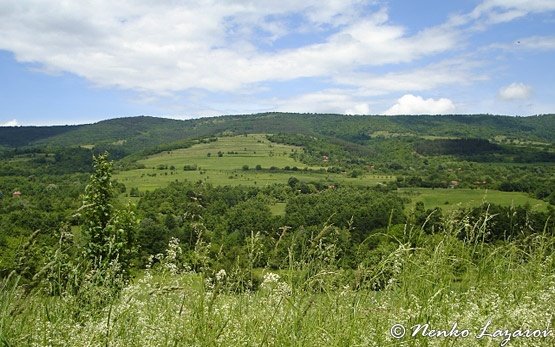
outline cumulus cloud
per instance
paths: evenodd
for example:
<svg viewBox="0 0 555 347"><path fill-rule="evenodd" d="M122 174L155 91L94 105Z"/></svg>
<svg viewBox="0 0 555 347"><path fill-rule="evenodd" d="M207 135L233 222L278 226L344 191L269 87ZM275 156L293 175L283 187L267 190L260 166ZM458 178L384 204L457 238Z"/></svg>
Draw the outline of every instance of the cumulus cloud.
<svg viewBox="0 0 555 347"><path fill-rule="evenodd" d="M513 100L526 99L530 97L532 91L531 87L522 83L518 83L514 82L509 85L504 87L499 90L499 97L504 100Z"/></svg>
<svg viewBox="0 0 555 347"><path fill-rule="evenodd" d="M370 106L366 103L360 103L353 105L353 107L347 109L344 113L348 115L366 115L370 114Z"/></svg>
<svg viewBox="0 0 555 347"><path fill-rule="evenodd" d="M203 115L270 109L306 112L327 112L351 114L369 114L372 108L383 110L394 101L390 99L377 106L367 100L379 95L404 95L385 113L451 113L455 107L449 99L424 99L413 95L447 86L463 86L487 79L487 74L470 56L468 41L475 31L464 26L490 25L510 21L530 13L555 10L555 2L548 0L484 0L469 12L451 16L445 23L415 32L390 20L384 2L372 0L348 0L212 1L184 0L180 1L96 0L84 5L80 2L48 0L2 0L0 4L0 50L12 51L18 61L33 63L33 68L51 72L68 72L84 78L96 85L137 91L137 95L151 103L161 100L171 100L177 104L175 113L192 112ZM299 96L282 95L279 99L256 94L280 81L314 80L325 81L320 85L297 91ZM521 47L546 50L553 48L553 36L524 39ZM216 102L222 94L226 102ZM199 92L207 97L193 98ZM437 58L450 60L437 63Z"/></svg>
<svg viewBox="0 0 555 347"><path fill-rule="evenodd" d="M8 122L0 123L0 126L6 127L17 126L19 125L18 121L15 119L11 119L13 120L6 121Z"/></svg>
<svg viewBox="0 0 555 347"><path fill-rule="evenodd" d="M31 0L27 1L7 0L0 5L0 48L14 52L18 61L40 63L45 70L70 72L85 78L98 85L117 87L162 94L197 88L213 91L237 91L261 82L291 80L303 77L330 77L353 71L363 66L378 66L386 64L411 62L418 58L446 51L456 46L458 39L456 32L442 27L431 27L415 34L407 34L403 26L389 24L386 10L379 10L361 15L360 7L368 5L372 1L355 0L322 2L318 0L266 2L255 1L227 2L170 1L156 2L118 1L100 0L84 6L78 2ZM296 30L327 34L320 41L293 47L267 49L260 43L268 44ZM303 28L287 26L292 15L303 17Z"/></svg>
<svg viewBox="0 0 555 347"><path fill-rule="evenodd" d="M433 98L425 99L421 97L410 94L406 94L397 100L396 104L395 104L383 113L386 115L409 115L432 114L447 114L455 112L455 106L451 100L446 98L434 99Z"/></svg>

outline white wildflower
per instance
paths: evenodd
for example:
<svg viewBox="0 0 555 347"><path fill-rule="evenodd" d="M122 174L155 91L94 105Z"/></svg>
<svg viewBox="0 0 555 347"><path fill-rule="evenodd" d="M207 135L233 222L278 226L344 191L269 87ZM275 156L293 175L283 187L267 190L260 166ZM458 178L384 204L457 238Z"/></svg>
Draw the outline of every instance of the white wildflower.
<svg viewBox="0 0 555 347"><path fill-rule="evenodd" d="M225 270L223 269L222 269L218 271L215 276L217 281L221 281L224 280L227 274Z"/></svg>
<svg viewBox="0 0 555 347"><path fill-rule="evenodd" d="M280 277L278 274L270 272L269 272L264 275L262 284L261 285L262 287L266 287L270 286L275 283L277 283L280 281Z"/></svg>

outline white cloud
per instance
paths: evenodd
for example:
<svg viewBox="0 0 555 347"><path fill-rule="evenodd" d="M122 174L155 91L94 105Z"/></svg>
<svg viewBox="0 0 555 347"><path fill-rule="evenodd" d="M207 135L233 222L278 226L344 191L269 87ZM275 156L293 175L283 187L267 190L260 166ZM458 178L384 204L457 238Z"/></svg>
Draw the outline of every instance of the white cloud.
<svg viewBox="0 0 555 347"><path fill-rule="evenodd" d="M530 37L526 37L518 39L512 46L514 48L536 50L555 50L555 36L534 36Z"/></svg>
<svg viewBox="0 0 555 347"><path fill-rule="evenodd" d="M395 101L389 98L369 101L374 96L404 95L386 113L450 113L456 108L449 99L424 99L415 95L445 87L464 87L487 79L492 70L500 68L492 58L472 54L476 47L468 44L479 27L511 21L531 13L555 10L555 0L484 0L470 12L452 16L445 23L413 33L397 22L390 21L383 0L290 0L270 1L248 0L228 1L200 0L160 1L130 0L95 0L84 5L80 2L48 0L2 0L0 4L0 50L12 51L18 61L34 63L32 67L48 72L68 72L82 77L97 85L133 90L149 104L172 102L170 114L209 115L267 109L307 112L327 112L353 114L369 113L373 109L384 110ZM326 89L305 94L306 90L317 90L313 83L296 97L258 96L275 81L294 81L302 78L324 84ZM521 40L520 47L546 50L555 48L554 36L535 36ZM198 91L206 96L191 100ZM295 35L304 34L297 42Z"/></svg>
<svg viewBox="0 0 555 347"><path fill-rule="evenodd" d="M354 105L353 106L353 107L346 110L345 111L344 113L348 115L366 115L370 114L370 106L366 103L359 103Z"/></svg>
<svg viewBox="0 0 555 347"><path fill-rule="evenodd" d="M237 91L261 82L290 80L302 77L328 77L354 71L360 67L411 62L418 58L446 51L456 46L458 39L456 32L442 27L429 28L413 35L408 35L403 27L389 24L387 14L383 9L363 16L360 7L371 2L359 0L322 2L318 0L265 2L251 0L238 2L201 2L197 1L175 2L116 1L100 0L84 6L77 2L68 2L31 0L27 1L7 0L0 5L0 48L14 52L18 61L39 63L47 71L66 71L83 77L96 84L161 94L197 88L213 91ZM262 40L272 42L296 30L323 32L334 32L320 41L298 47L266 51L259 45ZM290 28L286 17L291 14L301 15L304 21L302 28Z"/></svg>
<svg viewBox="0 0 555 347"><path fill-rule="evenodd" d="M19 124L17 120L15 119L13 119L4 123L0 123L0 126L5 127L9 127L18 126Z"/></svg>
<svg viewBox="0 0 555 347"><path fill-rule="evenodd" d="M530 13L537 13L551 11L555 10L555 1L549 0L485 0L480 4L471 12L470 17L476 19L485 17L492 24L508 22L524 16Z"/></svg>
<svg viewBox="0 0 555 347"><path fill-rule="evenodd" d="M530 97L532 91L531 87L522 83L516 83L516 82L504 87L499 90L499 98L506 100L513 100L526 99Z"/></svg>
<svg viewBox="0 0 555 347"><path fill-rule="evenodd" d="M483 30L492 25L509 22L521 18L530 14L549 12L555 10L555 1L551 0L484 0L475 7L471 12L465 13L452 14L449 18L445 25L453 27L461 27L468 25L474 30Z"/></svg>
<svg viewBox="0 0 555 347"><path fill-rule="evenodd" d="M433 98L425 99L419 96L415 96L411 94L406 94L397 100L396 104L391 107L382 114L388 115L409 115L432 114L447 114L455 112L455 106L451 100L446 98L434 99Z"/></svg>
<svg viewBox="0 0 555 347"><path fill-rule="evenodd" d="M334 80L339 83L360 87L356 94L367 96L373 96L387 94L394 92L409 92L430 90L449 85L468 85L477 81L483 81L489 79L486 74L473 71L480 68L483 64L469 59L452 59L405 71L399 71L382 74L356 73L339 76Z"/></svg>
<svg viewBox="0 0 555 347"><path fill-rule="evenodd" d="M273 100L274 109L278 111L289 112L324 113L347 114L355 115L364 114L370 114L370 105L363 100L353 97L353 93L343 90L326 90L318 92L304 94L293 98L277 100Z"/></svg>
<svg viewBox="0 0 555 347"><path fill-rule="evenodd" d="M499 10L518 11L533 12L543 12L555 10L555 2L551 0L484 0L481 4L477 6L473 12L476 14L494 10L496 9Z"/></svg>
<svg viewBox="0 0 555 347"><path fill-rule="evenodd" d="M487 48L495 50L500 50L514 51L521 50L542 51L546 51L555 50L555 36L531 36L529 37L522 37L517 39L510 43L497 43L489 45Z"/></svg>

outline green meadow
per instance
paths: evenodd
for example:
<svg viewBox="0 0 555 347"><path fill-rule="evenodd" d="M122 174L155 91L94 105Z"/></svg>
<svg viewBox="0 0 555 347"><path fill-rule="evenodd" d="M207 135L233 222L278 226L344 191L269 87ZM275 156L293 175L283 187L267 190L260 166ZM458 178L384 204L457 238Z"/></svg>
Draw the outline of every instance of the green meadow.
<svg viewBox="0 0 555 347"><path fill-rule="evenodd" d="M543 211L547 210L548 203L544 201L530 197L528 194L520 192L504 192L495 190L479 189L447 189L415 188L403 188L398 191L403 195L411 199L411 203L406 208L413 208L417 202L423 202L426 209L431 209L439 207L443 210L450 211L461 208L470 208L480 206L483 202L507 206L530 205L534 211Z"/></svg>
<svg viewBox="0 0 555 347"><path fill-rule="evenodd" d="M349 177L347 173L328 173L322 170L326 168L326 163L322 161L322 166L308 166L291 157L291 153L302 151L302 147L273 143L268 140L264 134L250 134L246 135L218 137L216 141L198 144L191 147L158 153L137 162L145 168L118 172L114 178L125 184L128 189L137 188L142 192L167 186L170 182L179 181L203 182L215 185L226 185L263 186L278 183L287 183L288 179L293 176L301 180L333 184L336 183L354 185L374 185L392 180L394 176L366 174L356 178ZM543 211L547 210L547 203L520 192L504 192L495 190L473 189L450 189L402 188L398 191L412 201L406 207L411 210L418 201L422 201L427 209L439 207L448 212L460 208L470 208L478 206L485 202L507 206L529 204L534 210ZM285 204L271 205L271 210L274 215L284 215ZM190 170L183 170L186 165ZM289 166L289 170L283 169Z"/></svg>
<svg viewBox="0 0 555 347"><path fill-rule="evenodd" d="M269 206L270 208L271 213L276 216L281 216L285 215L286 203L282 202L277 202Z"/></svg>
<svg viewBox="0 0 555 347"><path fill-rule="evenodd" d="M302 151L302 147L273 143L267 140L265 134L251 134L229 137L220 137L214 142L198 144L188 148L162 152L139 161L145 168L119 172L114 178L123 183L129 188L135 187L142 191L151 190L165 186L171 182L188 180L194 182L200 181L217 185L229 185L262 186L277 183L286 183L289 178L293 176L304 181L310 181L362 185L374 185L391 180L393 176L367 174L354 178L350 177L345 173L328 173L324 171L326 162L322 162L322 166L308 166L289 156L296 151ZM197 168L193 170L184 170L185 165ZM289 166L289 170L283 169Z"/></svg>

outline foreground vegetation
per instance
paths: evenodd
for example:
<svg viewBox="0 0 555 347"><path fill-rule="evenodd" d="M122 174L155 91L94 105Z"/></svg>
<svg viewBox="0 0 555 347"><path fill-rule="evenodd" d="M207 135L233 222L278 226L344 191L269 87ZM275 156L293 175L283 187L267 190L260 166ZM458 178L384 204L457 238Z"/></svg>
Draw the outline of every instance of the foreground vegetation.
<svg viewBox="0 0 555 347"><path fill-rule="evenodd" d="M318 346L385 346L398 344L441 346L500 346L552 346L555 340L552 332L548 337L488 336L478 340L477 336L488 322L487 333L494 334L496 330L515 331L520 328L553 332L555 325L551 304L555 299L555 282L554 237L542 231L521 240L493 245L484 243L484 227L492 217L485 215L480 224L468 225L462 220L447 220L444 233L425 235L416 230L404 229L401 233L387 232L382 236L394 240L393 250L377 259L375 265L361 264L351 271L341 270L337 256L341 251L333 241L333 228L329 227L310 239L304 252L297 258L291 249L287 270L275 271L268 267L261 269L237 267L230 271L213 269L205 263L205 245L199 242L189 256L184 255L177 240L172 240L166 252L155 257L155 264L100 306L87 295L98 294L98 288L88 288L77 294L65 293L52 297L39 290L29 291L13 277L3 280L0 298L0 341L7 346L60 346L64 345L157 346L221 345ZM467 329L471 334L467 337L432 338L419 333L413 338L411 327L427 323L435 329L450 331L455 323L460 331ZM396 341L389 331L395 324L404 324L408 335ZM249 255L252 260L258 256L255 237L250 241L253 246ZM462 232L467 236L461 240L458 236Z"/></svg>

